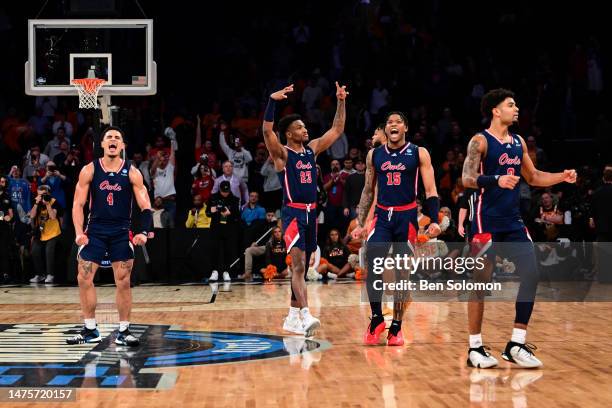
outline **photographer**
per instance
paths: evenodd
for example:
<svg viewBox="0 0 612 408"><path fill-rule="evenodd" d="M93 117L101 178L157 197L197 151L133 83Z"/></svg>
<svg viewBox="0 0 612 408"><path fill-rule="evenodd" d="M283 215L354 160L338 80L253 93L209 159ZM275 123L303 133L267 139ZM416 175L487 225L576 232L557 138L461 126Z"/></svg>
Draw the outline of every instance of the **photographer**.
<svg viewBox="0 0 612 408"><path fill-rule="evenodd" d="M31 222L34 234L32 242L32 258L34 265L36 275L29 281L32 283L53 283L54 277L54 272L56 248L60 238L61 232L59 219L62 215L62 209L55 198L51 197L51 188L47 185L40 185L37 190L37 195L33 206L30 212Z"/></svg>
<svg viewBox="0 0 612 408"><path fill-rule="evenodd" d="M210 228L211 223L211 219L206 212L207 208L200 194L195 194L193 197L193 205L192 209L188 213L186 223L186 228Z"/></svg>
<svg viewBox="0 0 612 408"><path fill-rule="evenodd" d="M211 253L213 254L213 270L209 279L210 281L214 281L218 280L218 270L223 270L223 281L231 281L230 275L227 269L235 257L238 228L240 221L239 199L232 195L230 181L222 181L219 185L219 192L212 195L207 204L206 213L211 219L211 234L215 237Z"/></svg>
<svg viewBox="0 0 612 408"><path fill-rule="evenodd" d="M187 252L187 262L190 264L191 270L197 271L199 277L208 276L210 269L210 259L211 239L210 232L211 218L206 213L206 205L200 194L195 194L193 197L193 205L192 209L188 211L187 218L185 224L186 228L195 230L191 235L193 239L191 246Z"/></svg>

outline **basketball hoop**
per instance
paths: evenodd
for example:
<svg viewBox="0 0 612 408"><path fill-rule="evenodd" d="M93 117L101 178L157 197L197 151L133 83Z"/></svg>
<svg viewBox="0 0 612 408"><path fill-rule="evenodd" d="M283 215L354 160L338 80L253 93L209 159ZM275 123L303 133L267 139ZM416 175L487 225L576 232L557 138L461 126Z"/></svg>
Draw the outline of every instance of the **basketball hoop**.
<svg viewBox="0 0 612 408"><path fill-rule="evenodd" d="M79 109L97 109L98 105L97 98L99 90L106 82L105 80L97 78L84 78L82 79L72 79L71 84L77 89L79 96Z"/></svg>

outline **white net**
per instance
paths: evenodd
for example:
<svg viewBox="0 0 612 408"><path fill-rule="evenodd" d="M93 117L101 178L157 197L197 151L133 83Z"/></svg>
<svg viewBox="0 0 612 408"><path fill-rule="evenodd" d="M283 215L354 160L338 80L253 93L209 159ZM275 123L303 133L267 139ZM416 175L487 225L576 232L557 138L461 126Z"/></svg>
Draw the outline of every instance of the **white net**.
<svg viewBox="0 0 612 408"><path fill-rule="evenodd" d="M104 84L106 81L102 79L94 78L86 78L82 79L75 79L70 82L74 85L78 92L79 96L79 109L98 109L98 103L97 99L99 90Z"/></svg>

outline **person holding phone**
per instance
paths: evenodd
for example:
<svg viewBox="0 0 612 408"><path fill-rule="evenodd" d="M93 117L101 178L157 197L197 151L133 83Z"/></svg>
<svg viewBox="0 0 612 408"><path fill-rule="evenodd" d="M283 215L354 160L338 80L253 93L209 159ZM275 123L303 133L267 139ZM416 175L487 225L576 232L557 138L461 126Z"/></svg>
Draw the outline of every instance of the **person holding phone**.
<svg viewBox="0 0 612 408"><path fill-rule="evenodd" d="M46 165L44 175L41 170L38 182L39 185L48 185L50 188L50 194L64 210L66 207L66 197L64 189L64 184L67 180L67 177L61 173L54 161L49 160Z"/></svg>

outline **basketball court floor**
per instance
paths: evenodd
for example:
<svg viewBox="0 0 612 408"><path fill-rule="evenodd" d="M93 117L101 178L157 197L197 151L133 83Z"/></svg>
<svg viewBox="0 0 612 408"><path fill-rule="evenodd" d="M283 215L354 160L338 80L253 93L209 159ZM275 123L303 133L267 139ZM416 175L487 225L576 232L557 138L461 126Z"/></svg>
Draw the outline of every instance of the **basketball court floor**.
<svg viewBox="0 0 612 408"><path fill-rule="evenodd" d="M535 370L520 369L503 361L497 369L482 370L467 368L466 302L412 303L403 325L407 343L404 347L363 347L362 334L368 323L369 305L360 303L360 283L350 281L330 284L313 283L308 285L311 308L322 321L322 329L310 340L282 332L281 323L287 311L288 282L255 285L221 284L213 304L209 285L139 286L133 289L132 330L142 337L141 347L123 350L112 342L117 320L113 286L99 286L97 317L104 339L99 345L64 346L64 338L81 326L77 287L41 286L9 286L0 288L0 389L4 400L0 406L159 407L285 407L302 406L325 407L575 407L611 407L612 399L609 382L612 374L612 316L609 303L597 302L573 303L537 302L528 339L539 347L536 352L545 367ZM492 302L486 305L484 339L497 357L508 339L514 314L514 303ZM19 403L7 400L7 390L19 388L75 389L76 402Z"/></svg>

